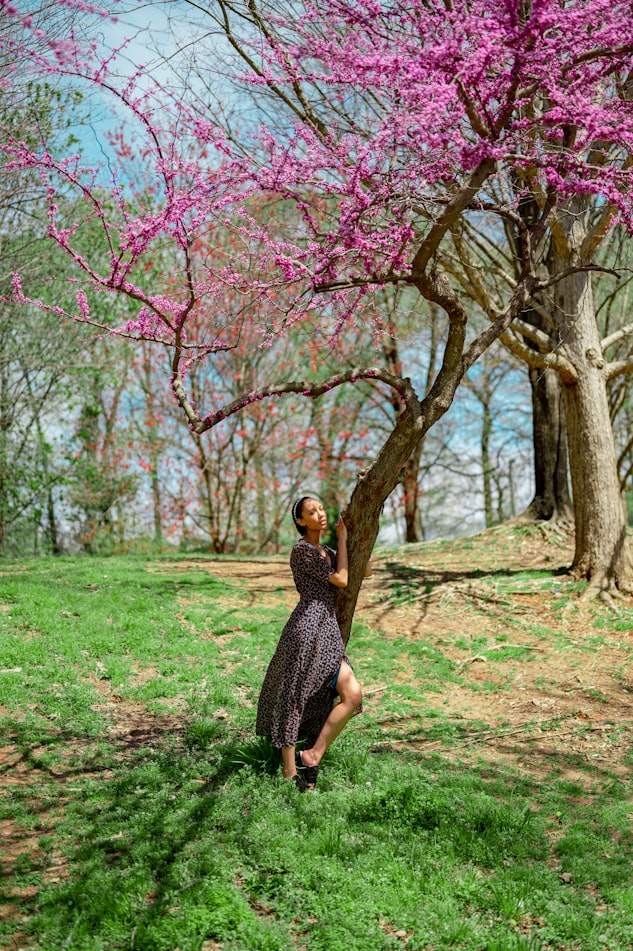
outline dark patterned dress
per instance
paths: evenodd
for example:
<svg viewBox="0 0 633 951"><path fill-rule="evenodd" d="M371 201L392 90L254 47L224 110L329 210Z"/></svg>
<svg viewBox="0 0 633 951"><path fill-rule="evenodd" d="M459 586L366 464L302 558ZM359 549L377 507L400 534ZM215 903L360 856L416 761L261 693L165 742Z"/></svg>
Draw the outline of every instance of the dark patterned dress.
<svg viewBox="0 0 633 951"><path fill-rule="evenodd" d="M347 660L340 631L335 614L336 587L327 580L336 569L336 552L324 545L327 557L323 557L315 546L302 537L292 548L290 564L300 599L283 630L277 648L266 673L258 704L256 731L258 735L269 736L273 745L278 748L294 746L300 737L315 741L332 708L336 693L333 685L343 660Z"/></svg>

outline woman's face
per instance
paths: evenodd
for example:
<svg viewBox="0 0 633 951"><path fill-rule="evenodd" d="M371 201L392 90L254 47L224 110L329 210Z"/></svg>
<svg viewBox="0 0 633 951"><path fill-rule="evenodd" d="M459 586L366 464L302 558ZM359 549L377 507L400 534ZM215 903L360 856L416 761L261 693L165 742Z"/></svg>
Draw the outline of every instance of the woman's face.
<svg viewBox="0 0 633 951"><path fill-rule="evenodd" d="M323 506L318 499L309 498L304 501L302 508L301 517L296 520L309 530L322 532L326 530L327 526L327 516Z"/></svg>

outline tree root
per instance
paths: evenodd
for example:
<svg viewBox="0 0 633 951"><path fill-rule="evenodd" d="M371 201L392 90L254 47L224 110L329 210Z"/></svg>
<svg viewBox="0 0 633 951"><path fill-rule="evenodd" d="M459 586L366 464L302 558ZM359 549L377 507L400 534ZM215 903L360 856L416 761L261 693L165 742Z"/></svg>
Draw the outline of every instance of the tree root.
<svg viewBox="0 0 633 951"><path fill-rule="evenodd" d="M619 607L615 604L614 599L616 597L622 598L623 596L616 588L611 591L604 589L599 592L599 597L617 616L622 615Z"/></svg>
<svg viewBox="0 0 633 951"><path fill-rule="evenodd" d="M574 533L575 529L573 517L565 513L555 512L550 519L544 519L533 513L528 508L525 512L503 522L502 526L507 528L532 526L540 530L548 541L559 539L561 536L568 537Z"/></svg>
<svg viewBox="0 0 633 951"><path fill-rule="evenodd" d="M620 615L621 611L617 604L615 603L616 599L623 599L632 593L631 588L627 585L623 583L618 583L616 580L607 578L602 571L599 575L594 575L589 581L587 587L580 597L580 601L587 601L597 597L611 609L616 615ZM583 580L582 574L578 572L574 575L579 580Z"/></svg>

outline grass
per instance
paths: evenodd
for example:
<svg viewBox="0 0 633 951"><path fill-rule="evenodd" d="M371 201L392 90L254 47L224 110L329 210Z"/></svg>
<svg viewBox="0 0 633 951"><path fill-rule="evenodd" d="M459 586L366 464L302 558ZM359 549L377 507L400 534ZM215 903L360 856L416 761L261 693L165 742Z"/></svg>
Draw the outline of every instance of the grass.
<svg viewBox="0 0 633 951"><path fill-rule="evenodd" d="M362 681L369 686L402 683L371 701L328 753L315 795L301 795L279 778L277 756L268 743L253 736L254 707L264 671L288 612L282 591L253 606L245 582L222 580L190 560L123 558L40 560L4 566L0 582L0 727L3 736L0 813L5 849L0 898L0 947L43 951L125 949L133 951L379 951L398 948L413 951L629 951L633 944L633 842L629 783L581 763L589 783L575 783L559 776L556 766L539 780L501 763L460 763L459 746L489 729L485 723L461 720L442 711L442 693L469 675L439 644L420 637L386 637L359 624L354 633L354 654ZM486 666L503 672L512 660L533 661L509 639L462 631L464 653L486 656ZM551 586L552 577L526 572L505 583L504 596L529 584ZM393 595L399 604L409 601L404 572ZM485 679L479 689L503 692L502 682ZM564 635L534 626L534 638ZM609 624L605 613L594 625L605 634Z"/></svg>

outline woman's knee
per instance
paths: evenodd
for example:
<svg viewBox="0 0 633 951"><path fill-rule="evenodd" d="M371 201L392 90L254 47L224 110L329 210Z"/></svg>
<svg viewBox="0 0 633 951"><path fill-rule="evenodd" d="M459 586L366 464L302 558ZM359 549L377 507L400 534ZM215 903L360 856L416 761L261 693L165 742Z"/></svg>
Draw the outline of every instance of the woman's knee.
<svg viewBox="0 0 633 951"><path fill-rule="evenodd" d="M362 701L362 690L358 682L354 677L354 683L350 685L344 699L348 703L355 709L361 705Z"/></svg>
<svg viewBox="0 0 633 951"><path fill-rule="evenodd" d="M351 706L355 709L362 703L362 690L352 670L345 662L342 666L337 683L337 688L342 702Z"/></svg>

